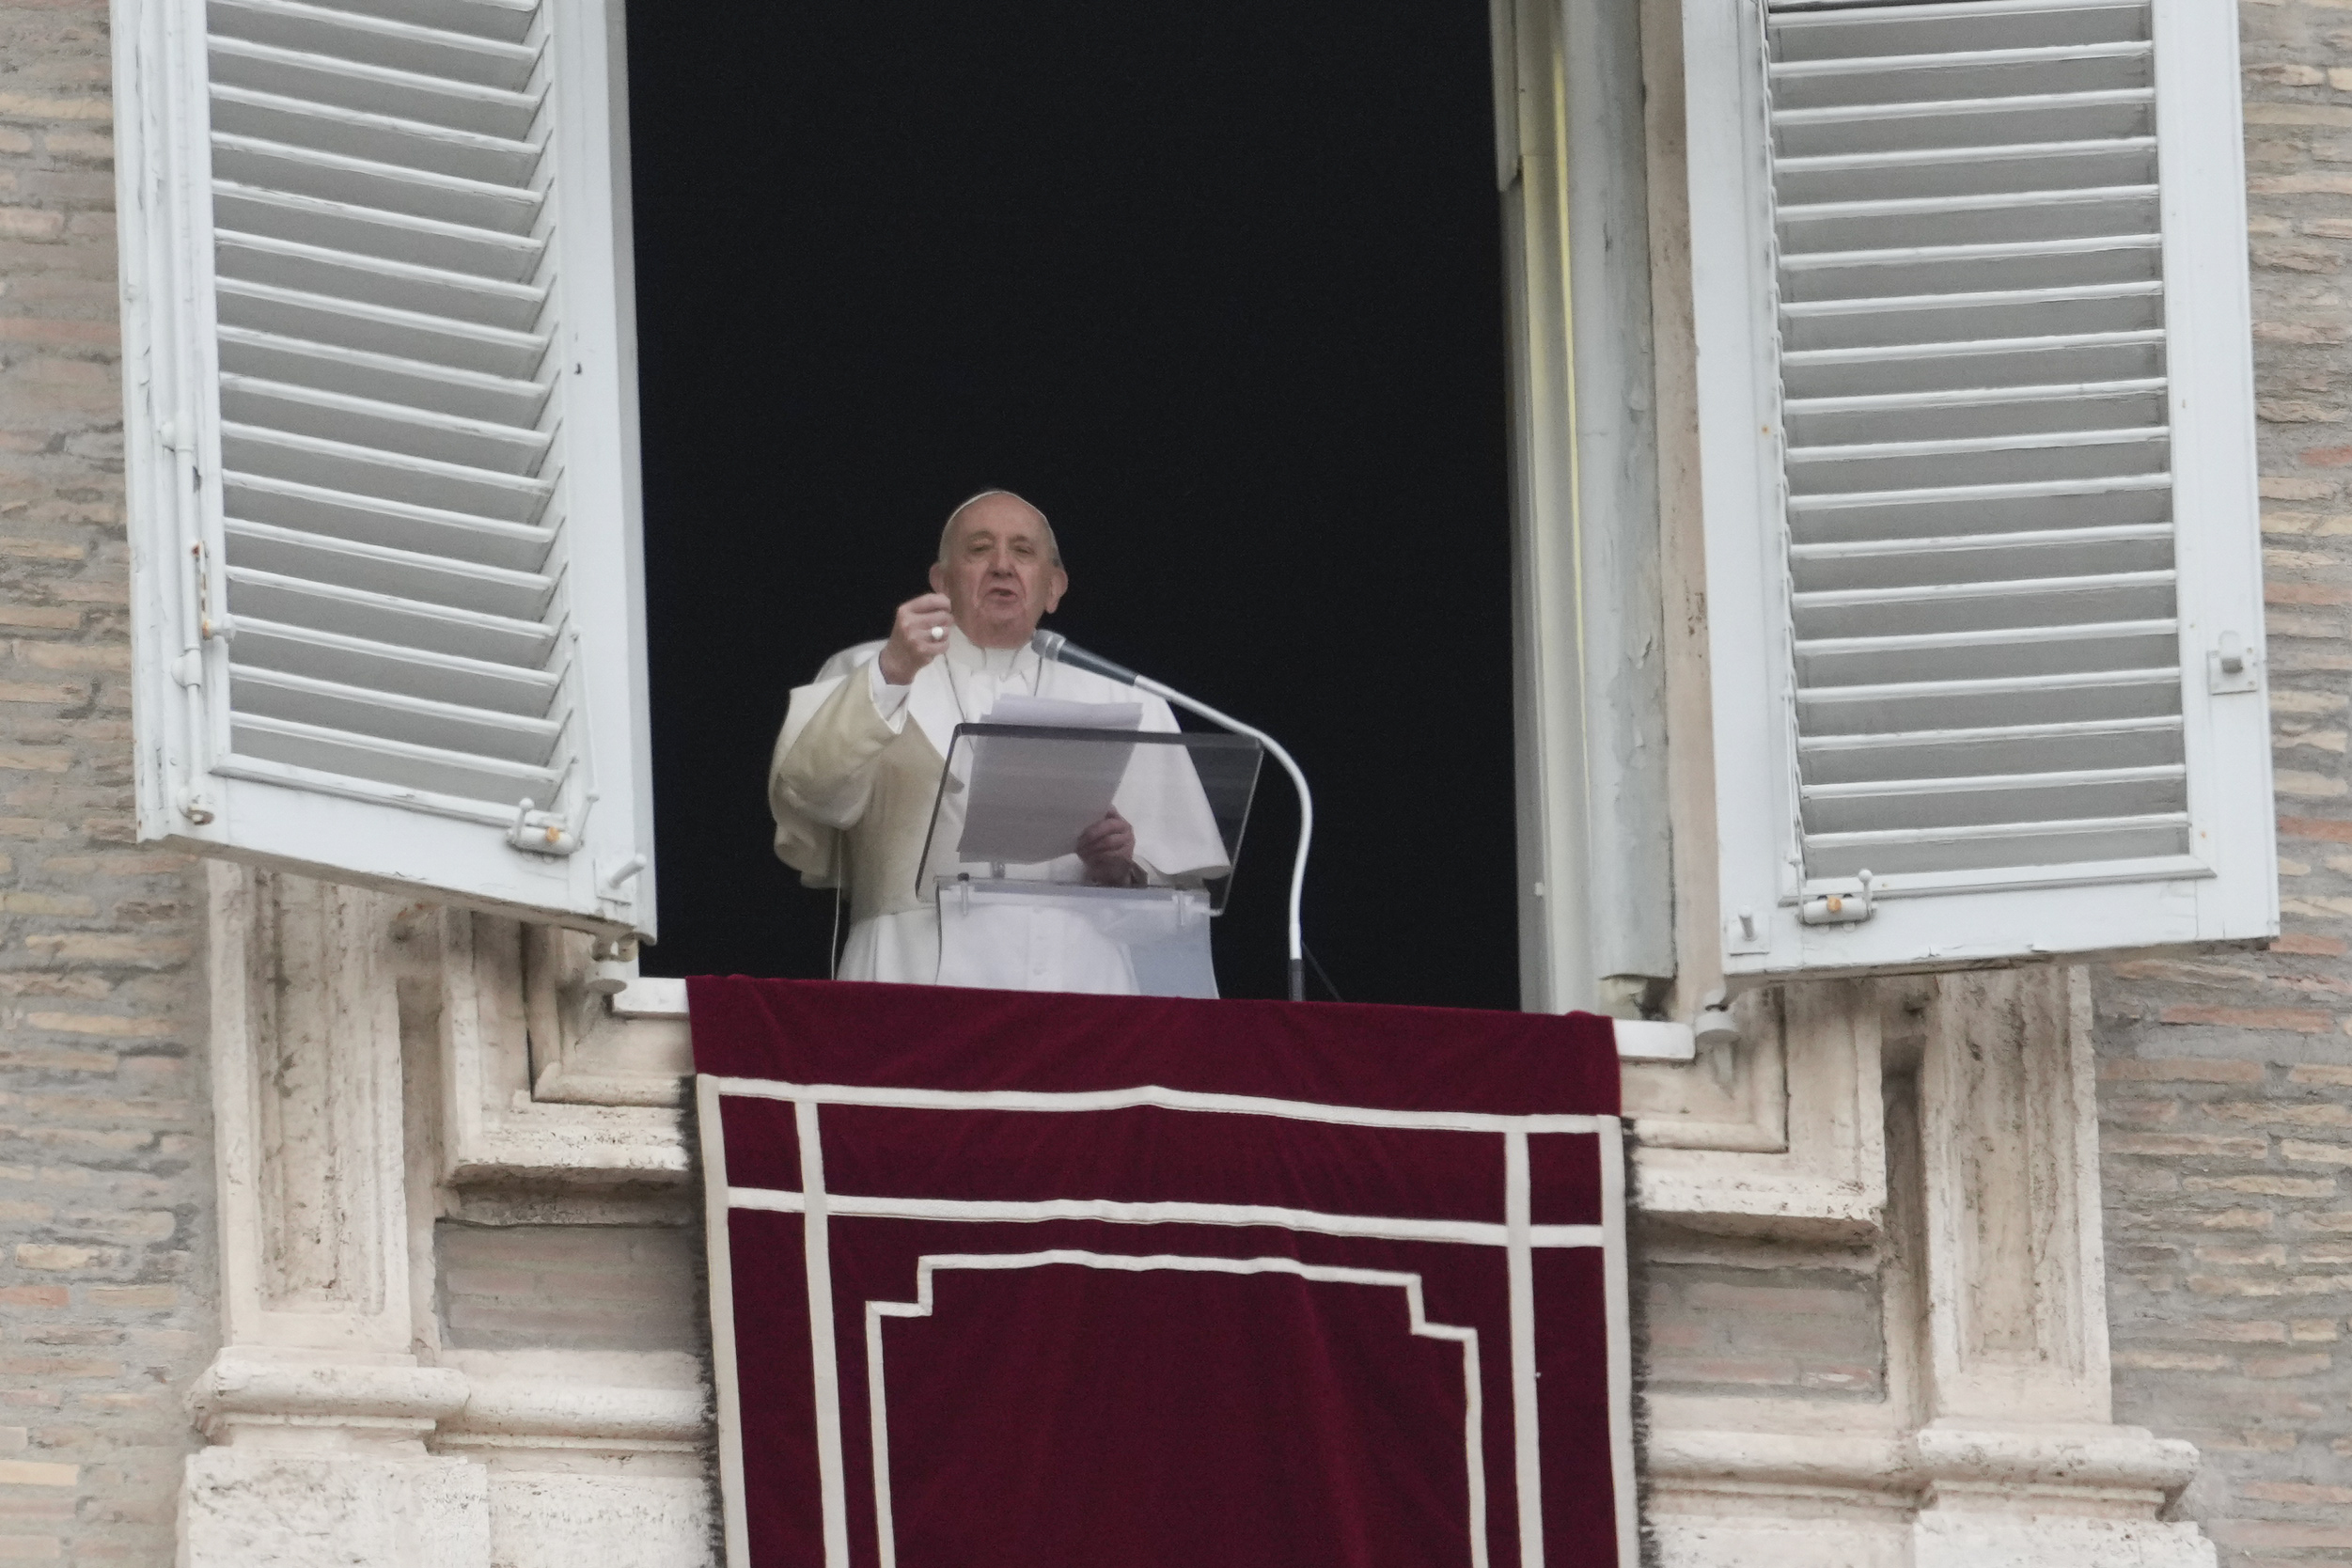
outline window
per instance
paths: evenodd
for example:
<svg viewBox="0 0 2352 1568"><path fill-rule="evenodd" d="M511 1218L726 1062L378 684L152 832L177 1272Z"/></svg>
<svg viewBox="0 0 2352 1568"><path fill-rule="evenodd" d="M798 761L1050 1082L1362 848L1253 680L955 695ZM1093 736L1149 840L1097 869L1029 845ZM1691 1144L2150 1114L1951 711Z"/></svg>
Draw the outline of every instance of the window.
<svg viewBox="0 0 2352 1568"><path fill-rule="evenodd" d="M2189 0L1687 0L1683 11L1715 830L1722 954L1733 976L1912 966L2266 935L2275 928L2234 56L2229 16ZM606 0L212 0L201 15L161 0L123 0L116 30L141 823L145 837L624 935L654 929L626 140L618 8ZM1713 970L1666 885L1710 878L1694 833L1670 869L1667 749L1671 682L1650 654L1684 615L1662 616L1648 291L1636 7L1557 9L1525 0L1495 9L1518 447L1522 963L1530 1005L1654 1005L1667 977Z"/></svg>

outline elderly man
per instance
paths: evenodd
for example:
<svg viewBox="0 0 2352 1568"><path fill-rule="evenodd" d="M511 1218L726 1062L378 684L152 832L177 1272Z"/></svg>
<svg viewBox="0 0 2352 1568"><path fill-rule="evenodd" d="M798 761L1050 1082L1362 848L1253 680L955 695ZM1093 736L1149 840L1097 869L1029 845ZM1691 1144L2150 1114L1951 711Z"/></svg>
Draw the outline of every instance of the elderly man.
<svg viewBox="0 0 2352 1568"><path fill-rule="evenodd" d="M941 933L933 876L954 866L951 843L933 846L931 865L920 865L953 731L958 723L985 722L1000 698L1016 694L1086 702L1141 702L1143 729L1169 732L1179 728L1165 702L1087 672L1040 659L1028 647L1041 617L1057 607L1069 586L1053 529L1042 512L1011 493L990 490L961 504L947 521L929 577L932 591L898 605L888 639L836 654L813 683L795 689L774 755L769 788L776 853L812 886L847 887L853 921L839 978L929 983L940 979ZM1203 804L1191 815L1203 827L1161 847L1158 864L1138 850L1136 829L1115 809L1083 831L1066 862L1031 870L1048 879L1116 887L1218 874L1226 869ZM1115 945L1068 920L1050 929L1052 952L1027 973L1036 989L1133 992L1137 980Z"/></svg>

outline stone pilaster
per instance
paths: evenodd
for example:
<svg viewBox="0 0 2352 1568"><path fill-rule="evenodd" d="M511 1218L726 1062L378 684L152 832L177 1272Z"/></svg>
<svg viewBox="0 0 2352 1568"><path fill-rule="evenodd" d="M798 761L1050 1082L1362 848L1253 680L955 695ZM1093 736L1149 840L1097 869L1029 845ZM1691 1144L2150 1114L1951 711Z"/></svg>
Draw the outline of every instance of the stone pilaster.
<svg viewBox="0 0 2352 1568"><path fill-rule="evenodd" d="M2157 1520L2197 1468L2193 1445L2112 1423L2089 989L2083 971L2044 966L1942 978L1934 987L1917 1079L1921 1306L1914 1393L1921 1423L1911 1441L1921 1490L1912 1559L1919 1568L1980 1568L1990 1562L2207 1568L2215 1551L2193 1526Z"/></svg>
<svg viewBox="0 0 2352 1568"><path fill-rule="evenodd" d="M488 1480L480 1466L427 1451L426 1437L467 1403L466 1378L416 1356L404 1146L401 1041L392 937L395 901L361 890L218 864L210 868L212 1034L223 1258L225 1346L191 1393L191 1406L212 1445L189 1459L181 1505L181 1568L273 1568L330 1561L363 1568L486 1568L491 1557Z"/></svg>

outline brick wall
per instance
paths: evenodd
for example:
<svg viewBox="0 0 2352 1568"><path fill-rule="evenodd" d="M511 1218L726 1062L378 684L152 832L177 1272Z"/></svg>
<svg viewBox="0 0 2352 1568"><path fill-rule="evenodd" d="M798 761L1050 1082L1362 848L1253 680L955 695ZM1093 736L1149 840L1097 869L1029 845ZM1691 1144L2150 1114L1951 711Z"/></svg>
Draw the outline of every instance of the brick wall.
<svg viewBox="0 0 2352 1568"><path fill-rule="evenodd" d="M698 1236L682 1226L566 1225L473 1226L444 1221L436 1227L437 1283L444 1345L458 1350L703 1351L707 1339L702 1289L703 1264ZM699 1212L686 1211L698 1225Z"/></svg>
<svg viewBox="0 0 2352 1568"><path fill-rule="evenodd" d="M1843 1266L1742 1266L1658 1261L1677 1248L1675 1239L1646 1232L1640 1239L1641 1326L1643 1333L1642 1388L1650 1393L1874 1401L1885 1398L1882 1285L1867 1253L1846 1258Z"/></svg>
<svg viewBox="0 0 2352 1568"><path fill-rule="evenodd" d="M2219 1542L2224 1564L2352 1563L2352 772L2346 769L2347 692L2352 681L2352 8L2343 0L2242 0L2251 243L2285 935L2268 955L2118 963L2096 979L2117 1419L2197 1441L2207 1461L2183 1505Z"/></svg>
<svg viewBox="0 0 2352 1568"><path fill-rule="evenodd" d="M197 907L185 860L133 845L106 6L94 0L12 0L0 10L0 1560L163 1565L170 1561L179 1465L191 1441L180 1395L213 1346L212 1178L194 966Z"/></svg>

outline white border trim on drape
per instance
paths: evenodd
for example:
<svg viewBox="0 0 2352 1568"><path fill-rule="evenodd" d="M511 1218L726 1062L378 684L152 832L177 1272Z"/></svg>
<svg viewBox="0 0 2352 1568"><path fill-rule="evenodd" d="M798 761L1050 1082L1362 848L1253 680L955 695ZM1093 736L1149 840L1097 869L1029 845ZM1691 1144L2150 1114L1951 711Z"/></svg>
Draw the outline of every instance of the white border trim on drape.
<svg viewBox="0 0 2352 1568"><path fill-rule="evenodd" d="M1450 1130L1486 1133L1592 1133L1617 1118L1584 1115L1507 1115L1495 1113L1397 1111L1287 1101L1264 1097L1198 1092L1152 1086L1114 1090L1047 1092L1018 1090L951 1090L790 1084L778 1080L713 1077L723 1095L786 1101L904 1108L1078 1112L1150 1106L1178 1110L1265 1115L1286 1120L1399 1129Z"/></svg>
<svg viewBox="0 0 2352 1568"><path fill-rule="evenodd" d="M1515 1491L1521 1568L1544 1567L1532 1267L1535 1247L1599 1247L1603 1254L1611 1460L1621 1565L1639 1563L1639 1525L1631 1425L1631 1371L1622 1121L1610 1116L1392 1111L1155 1088L1058 1093L1016 1090L969 1091L817 1085L704 1075L698 1080L711 1235L712 1301L729 1568L750 1568L743 1502L743 1456L726 1215L734 1208L803 1215L826 1568L849 1568L848 1507L827 1231L831 1215L992 1224L1086 1219L1136 1224L1267 1225L1316 1233L1504 1247L1509 1297ZM1461 1131L1500 1136L1505 1177L1504 1223L1330 1215L1274 1206L1077 1199L1003 1201L835 1195L825 1188L818 1107L828 1104L886 1107L1066 1113L1147 1107L1404 1130ZM1302 1264L1280 1259L1246 1260L1051 1251L1022 1254L939 1254L920 1260L917 1303L868 1303L869 1407L884 1568L895 1568L888 1504L886 1392L881 1386L880 1318L929 1315L932 1267L1028 1267L1061 1262L1102 1267L1295 1272L1306 1278L1409 1286L1416 1334L1423 1332L1418 1277ZM718 1101L728 1095L791 1103L794 1108L803 1191L728 1185ZM1533 1225L1529 1137L1535 1134L1597 1134L1603 1214L1600 1225ZM1485 1568L1482 1448L1474 1464L1473 1561ZM1426 1325L1437 1339L1471 1335L1465 1353L1475 1356L1475 1331Z"/></svg>
<svg viewBox="0 0 2352 1568"><path fill-rule="evenodd" d="M828 1215L975 1223L1024 1223L1055 1220L1087 1220L1132 1224L1193 1224L1266 1226L1336 1236L1502 1247L1510 1243L1507 1226L1489 1222L1343 1215L1268 1205L1102 1200L956 1200L854 1196L827 1192L824 1201ZM804 1213L807 1205L803 1193L768 1188L729 1187L729 1207L779 1213ZM1529 1244L1534 1247L1599 1247L1606 1242L1601 1225L1546 1225L1528 1227Z"/></svg>
<svg viewBox="0 0 2352 1568"><path fill-rule="evenodd" d="M726 1166L718 1079L705 1075L697 1080L698 1136L705 1172L706 1262L719 1452L723 1533L727 1568L750 1568L745 1497L745 1478L741 1435L741 1404L734 1325L729 1192L722 1180Z"/></svg>
<svg viewBox="0 0 2352 1568"><path fill-rule="evenodd" d="M1465 1435L1471 1568L1488 1568L1485 1473L1478 1336L1475 1328L1429 1322L1419 1274L1305 1263L1280 1257L1239 1259L1214 1256L1104 1254L1074 1249L1052 1249L1026 1254L937 1254L918 1259L916 1302L868 1301L866 1319L869 1403L881 1568L896 1568L895 1537L888 1476L888 1442L882 1327L883 1317L917 1318L933 1315L933 1276L938 1269L1009 1270L1061 1265L1135 1272L1171 1271L1241 1275L1287 1274L1313 1282L1386 1286L1405 1292L1411 1335L1458 1342L1463 1349L1466 1399Z"/></svg>

